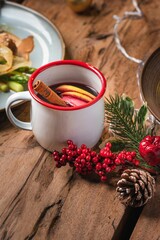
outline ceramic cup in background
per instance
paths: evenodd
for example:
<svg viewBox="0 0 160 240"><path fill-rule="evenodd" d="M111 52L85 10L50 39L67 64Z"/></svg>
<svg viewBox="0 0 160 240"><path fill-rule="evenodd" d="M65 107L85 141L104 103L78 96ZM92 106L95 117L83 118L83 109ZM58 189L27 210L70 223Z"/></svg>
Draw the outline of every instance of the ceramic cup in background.
<svg viewBox="0 0 160 240"><path fill-rule="evenodd" d="M150 56L141 66L139 70L138 79L139 77L140 93L141 91L142 100L147 103L148 108L152 115L160 122L160 48L159 48L155 50Z"/></svg>
<svg viewBox="0 0 160 240"><path fill-rule="evenodd" d="M39 144L44 148L50 151L59 150L63 147L68 139L72 140L79 146L84 143L89 147L93 147L98 141L102 133L104 121L104 101L103 96L106 89L106 80L100 71L86 63L73 60L59 60L61 61L52 62L45 65L36 70L29 79L28 86L29 91L16 93L10 96L6 104L6 112L11 123L17 127L28 130L32 130L35 137ZM39 98L33 88L34 85L37 80L43 81L46 85L50 86L59 83L69 82L80 83L87 85L93 88L98 92L98 96L92 101L82 106L74 107L63 107L54 105L46 102ZM13 114L11 110L11 106L14 102L21 100L31 100L31 122L23 122L17 119Z"/></svg>

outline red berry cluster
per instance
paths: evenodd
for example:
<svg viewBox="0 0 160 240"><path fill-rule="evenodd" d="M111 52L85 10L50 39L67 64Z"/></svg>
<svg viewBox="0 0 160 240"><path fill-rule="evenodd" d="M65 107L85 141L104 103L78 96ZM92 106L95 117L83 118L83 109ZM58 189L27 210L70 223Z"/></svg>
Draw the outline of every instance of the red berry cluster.
<svg viewBox="0 0 160 240"><path fill-rule="evenodd" d="M76 171L77 172L81 174L86 175L92 172L94 172L100 176L101 181L106 181L107 179L107 174L115 170L117 166L125 166L126 164L135 165L139 165L139 160L136 159L136 153L134 152L130 152L124 151L124 150L117 154L112 152L111 149L112 146L111 143L106 143L105 147L98 153L89 148L84 144L82 144L80 148L77 148L76 144L72 143L74 142L70 140L67 141L68 147L64 148L63 148L61 152L55 151L53 153L53 157L56 162L56 166L59 167L64 166L68 163L71 167L75 167Z"/></svg>

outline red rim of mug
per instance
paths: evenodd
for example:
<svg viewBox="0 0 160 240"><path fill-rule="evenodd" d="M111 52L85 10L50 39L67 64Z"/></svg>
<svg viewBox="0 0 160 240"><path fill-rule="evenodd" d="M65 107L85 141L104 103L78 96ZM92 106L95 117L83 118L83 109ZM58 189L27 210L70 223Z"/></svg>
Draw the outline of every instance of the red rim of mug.
<svg viewBox="0 0 160 240"><path fill-rule="evenodd" d="M99 70L87 63L76 60L61 60L57 61L54 61L42 66L35 71L31 76L28 83L28 88L31 95L35 100L46 107L58 110L62 110L66 111L71 110L69 111L75 110L82 109L90 106L97 102L98 100L102 98L105 92L106 88L106 80L102 73ZM96 74L99 78L101 82L102 86L101 90L94 100L93 100L90 102L83 105L72 107L64 107L56 105L51 104L44 101L37 96L34 91L33 86L33 82L37 76L38 75L45 70L53 66L57 66L58 65L75 65L88 69Z"/></svg>

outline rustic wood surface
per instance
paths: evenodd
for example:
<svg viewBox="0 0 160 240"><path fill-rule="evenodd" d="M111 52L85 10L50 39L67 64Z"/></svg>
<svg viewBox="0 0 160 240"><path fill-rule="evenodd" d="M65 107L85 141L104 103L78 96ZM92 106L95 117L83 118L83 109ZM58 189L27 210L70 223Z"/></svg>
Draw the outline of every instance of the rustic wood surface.
<svg viewBox="0 0 160 240"><path fill-rule="evenodd" d="M0 114L0 239L24 240L41 240L46 239L63 240L116 240L129 239L130 233L132 240L151 239L153 240L160 239L160 231L158 228L160 221L159 200L160 202L159 189L159 182L157 182L157 192L154 198L142 209L136 209L124 208L116 197L115 186L115 181L111 184L98 183L93 179L83 178L76 174L68 167L57 169L50 153L40 147L33 135L32 132L18 129L11 125L3 111ZM90 9L86 12L82 14L77 14L73 12L63 0L25 0L22 4L37 11L45 16L57 26L63 37L66 47L66 58L77 59L90 63L99 69L105 76L107 80L107 87L106 96L112 95L125 93L135 101L135 105L139 107L141 103L137 78L138 64L126 59L116 47L113 36L113 27L115 22L113 15L122 16L125 11L129 11L134 9L130 0L114 0L110 1L106 0L94 0ZM160 32L159 21L160 23L160 5L159 0L143 0L138 2L144 14L143 18L136 20L127 20L120 24L119 29L119 33L123 44L130 55L140 59L144 59L159 46ZM14 114L23 120L29 120L29 102L14 108Z"/></svg>

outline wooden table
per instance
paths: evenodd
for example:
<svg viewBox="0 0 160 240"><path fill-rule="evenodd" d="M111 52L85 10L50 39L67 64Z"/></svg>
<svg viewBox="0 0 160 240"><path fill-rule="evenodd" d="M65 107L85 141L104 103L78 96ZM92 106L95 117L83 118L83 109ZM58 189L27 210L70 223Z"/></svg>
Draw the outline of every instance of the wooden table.
<svg viewBox="0 0 160 240"><path fill-rule="evenodd" d="M160 239L160 230L158 225L160 224L160 185L157 179L156 193L154 197L145 207L136 209L126 208L119 202L116 195L115 186L103 183L97 183L81 177L75 173L68 167L57 169L50 153L39 146L31 132L18 129L11 125L3 111L0 114L0 239L27 240L44 240L48 239L61 240L120 240L124 239L141 240L156 240ZM21 4L37 11L45 16L57 26L63 37L66 47L66 59L77 59L90 63L99 69L105 76L107 80L107 87L106 96L113 95L117 92L120 94L125 93L135 101L135 106L139 107L141 103L139 89L136 76L138 67L138 64L125 58L117 48L113 36L113 27L115 23L113 15L122 16L125 11L133 11L134 8L130 0L123 1L109 0L94 0L91 7L86 13L80 14L74 13L69 7L64 0L24 0ZM146 57L148 53L153 51L159 46L160 40L160 5L159 0L150 1L146 0L138 1L144 14L143 18L136 20L127 20L122 22L119 27L119 34L123 44L130 55L140 59ZM23 120L29 119L29 102L15 108L14 112L16 116Z"/></svg>

